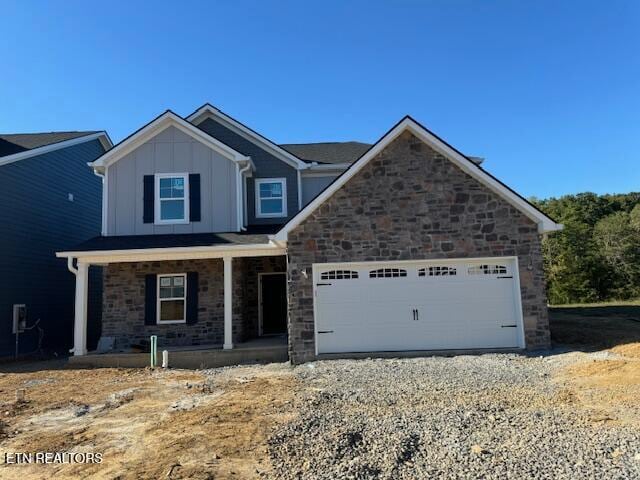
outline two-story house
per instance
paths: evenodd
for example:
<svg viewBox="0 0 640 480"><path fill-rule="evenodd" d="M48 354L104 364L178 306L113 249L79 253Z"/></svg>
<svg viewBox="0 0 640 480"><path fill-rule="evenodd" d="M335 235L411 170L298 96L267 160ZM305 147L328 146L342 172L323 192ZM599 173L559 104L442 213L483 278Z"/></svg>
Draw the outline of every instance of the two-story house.
<svg viewBox="0 0 640 480"><path fill-rule="evenodd" d="M74 282L64 262L54 256L56 251L95 236L100 233L102 180L86 166L113 146L106 133L98 131L59 132L0 134L0 249L2 256L0 263L0 357L28 354L41 349L62 351L69 348L72 337L74 314ZM97 268L92 283L90 307L93 327L99 326L101 276Z"/></svg>
<svg viewBox="0 0 640 480"><path fill-rule="evenodd" d="M160 346L216 345L231 350L240 342L263 335L288 334L290 360L296 363L331 354L390 351L540 348L549 343L540 236L562 227L482 168L479 159L466 156L407 116L372 146L358 142L278 145L207 103L185 119L168 110L90 164L97 174L104 176L102 235L59 254L76 272L75 356L86 354L86 310L87 272L90 265L104 265L103 336L112 338L121 349L158 335Z"/></svg>

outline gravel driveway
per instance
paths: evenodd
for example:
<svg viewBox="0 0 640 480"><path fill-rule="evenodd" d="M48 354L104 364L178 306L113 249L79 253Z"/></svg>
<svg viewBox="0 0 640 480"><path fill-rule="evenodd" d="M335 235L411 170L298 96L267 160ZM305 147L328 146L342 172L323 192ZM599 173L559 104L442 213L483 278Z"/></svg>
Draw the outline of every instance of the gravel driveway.
<svg viewBox="0 0 640 480"><path fill-rule="evenodd" d="M501 354L444 358L324 361L303 365L293 370L304 387L294 400L301 414L297 419L281 427L269 441L269 450L276 478L291 479L431 479L444 478L523 479L527 478L554 479L613 479L640 478L640 431L634 426L594 421L593 412L575 405L567 388L553 377L558 370L575 361L575 353L538 357Z"/></svg>

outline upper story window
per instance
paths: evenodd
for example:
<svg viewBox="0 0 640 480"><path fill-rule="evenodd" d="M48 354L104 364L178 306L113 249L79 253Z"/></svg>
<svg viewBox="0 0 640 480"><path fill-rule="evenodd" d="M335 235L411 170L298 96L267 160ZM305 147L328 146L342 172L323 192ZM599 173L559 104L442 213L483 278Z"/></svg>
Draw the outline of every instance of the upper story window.
<svg viewBox="0 0 640 480"><path fill-rule="evenodd" d="M256 218L283 217L287 217L286 186L286 178L270 178L268 179L255 179L256 207Z"/></svg>
<svg viewBox="0 0 640 480"><path fill-rule="evenodd" d="M156 182L155 190L156 194L155 205L155 223L160 224L169 224L188 223L189 219L188 184L188 174L156 174L155 178Z"/></svg>

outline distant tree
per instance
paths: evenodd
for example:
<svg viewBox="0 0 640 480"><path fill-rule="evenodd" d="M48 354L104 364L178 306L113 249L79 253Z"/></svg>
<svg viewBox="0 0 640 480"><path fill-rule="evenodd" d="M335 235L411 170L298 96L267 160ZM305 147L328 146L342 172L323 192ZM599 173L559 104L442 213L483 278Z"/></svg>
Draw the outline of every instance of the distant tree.
<svg viewBox="0 0 640 480"><path fill-rule="evenodd" d="M640 232L640 203L637 205L631 210L630 215L630 223L633 228L638 232Z"/></svg>
<svg viewBox="0 0 640 480"><path fill-rule="evenodd" d="M540 200L532 199L544 212L566 227L563 231L550 234L542 243L549 301L553 304L589 302L640 296L640 193L601 195L587 192L578 194Z"/></svg>
<svg viewBox="0 0 640 480"><path fill-rule="evenodd" d="M640 292L640 229L635 228L629 213L620 210L600 220L594 228L594 239L599 250L611 273L610 277L613 283L609 286L609 296L620 298L628 298L637 296ZM640 213L637 206L632 212Z"/></svg>

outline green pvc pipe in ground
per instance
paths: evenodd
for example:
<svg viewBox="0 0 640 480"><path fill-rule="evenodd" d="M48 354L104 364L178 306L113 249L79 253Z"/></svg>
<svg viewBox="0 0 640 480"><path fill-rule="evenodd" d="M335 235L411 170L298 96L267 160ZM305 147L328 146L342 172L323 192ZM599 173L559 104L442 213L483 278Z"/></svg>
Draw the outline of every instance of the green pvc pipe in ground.
<svg viewBox="0 0 640 480"><path fill-rule="evenodd" d="M153 334L150 338L151 342L150 355L150 362L151 368L155 368L157 364L157 336Z"/></svg>

